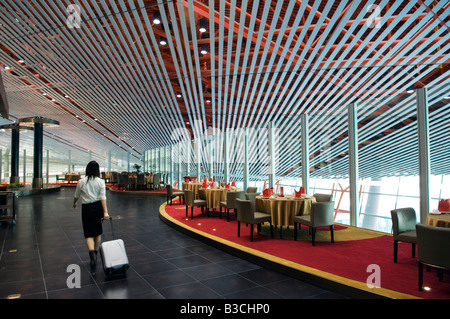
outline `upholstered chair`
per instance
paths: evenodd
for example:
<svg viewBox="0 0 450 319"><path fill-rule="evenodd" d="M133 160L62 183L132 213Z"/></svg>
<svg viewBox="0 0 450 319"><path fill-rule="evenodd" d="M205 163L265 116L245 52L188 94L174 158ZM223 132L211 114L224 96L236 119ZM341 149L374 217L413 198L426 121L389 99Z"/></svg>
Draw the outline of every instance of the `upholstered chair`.
<svg viewBox="0 0 450 319"><path fill-rule="evenodd" d="M273 226L271 223L271 215L269 214L254 211L254 207L250 200L236 199L237 209L238 233L238 237L240 237L240 226L241 222L243 223L250 224L250 241L253 242L254 224L258 225L258 234L261 229L261 224L266 222L270 222L270 229L272 239L273 237Z"/></svg>
<svg viewBox="0 0 450 319"><path fill-rule="evenodd" d="M316 199L316 202L328 202L332 201L332 195L330 194L325 194L317 193L313 195Z"/></svg>
<svg viewBox="0 0 450 319"><path fill-rule="evenodd" d="M391 210L392 226L393 231L394 251L394 263L397 263L398 247L398 242L406 242L412 244L412 258L415 258L415 247L417 242L416 229L417 220L416 217L416 213L414 209L410 207L402 208Z"/></svg>
<svg viewBox="0 0 450 319"><path fill-rule="evenodd" d="M168 204L170 200L170 205L172 205L172 199L175 197L179 196L180 204L182 203L182 199L184 196L184 192L178 191L174 192L171 184L167 184L166 186L167 196L167 202Z"/></svg>
<svg viewBox="0 0 450 319"><path fill-rule="evenodd" d="M419 291L423 291L423 264L438 269L439 281L443 282L443 269L450 269L450 228L433 226L422 224L415 224L416 229L418 249L418 268L419 277L418 279Z"/></svg>
<svg viewBox="0 0 450 319"><path fill-rule="evenodd" d="M245 199L245 195L243 191L235 192L227 191L226 201L224 201L220 202L220 219L222 216L222 207L224 207L227 215L227 221L229 221L230 211L232 209L233 209L235 213L237 208L236 203L236 199Z"/></svg>
<svg viewBox="0 0 450 319"><path fill-rule="evenodd" d="M312 209L310 215L302 215L294 217L294 239L297 240L297 229L302 224L310 227L312 236L312 245L315 246L315 236L317 227L322 227L329 226L331 235L331 242L334 243L334 202L327 201L329 202L317 202L312 204Z"/></svg>
<svg viewBox="0 0 450 319"><path fill-rule="evenodd" d="M192 191L190 190L185 189L183 192L184 192L184 198L186 206L186 217L188 217L188 207L191 207L191 218L193 218L193 208L196 207L200 206L202 210L202 215L203 213L203 207L206 207L207 203L206 200L199 199L197 200L194 199L194 195Z"/></svg>

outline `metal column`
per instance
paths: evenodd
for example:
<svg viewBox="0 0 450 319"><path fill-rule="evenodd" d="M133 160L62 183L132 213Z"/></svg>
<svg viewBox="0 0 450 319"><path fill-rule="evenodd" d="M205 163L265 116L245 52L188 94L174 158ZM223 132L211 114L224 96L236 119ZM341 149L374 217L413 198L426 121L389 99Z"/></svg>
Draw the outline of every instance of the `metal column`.
<svg viewBox="0 0 450 319"><path fill-rule="evenodd" d="M248 130L246 127L244 130L244 163L243 172L244 182L243 180L244 187L244 191L245 193L249 185L249 169L248 154L249 150L248 145Z"/></svg>
<svg viewBox="0 0 450 319"><path fill-rule="evenodd" d="M358 190L359 178L358 155L358 131L357 108L357 104L353 103L348 106L349 147L349 174L350 196L350 226L357 226L358 208Z"/></svg>
<svg viewBox="0 0 450 319"><path fill-rule="evenodd" d="M427 216L429 212L430 202L429 180L430 178L430 162L429 139L429 128L428 107L427 88L420 88L416 90L417 110L418 139L419 147L419 176L420 182L420 222L425 223Z"/></svg>
<svg viewBox="0 0 450 319"><path fill-rule="evenodd" d="M223 162L224 168L224 178L223 182L226 183L230 182L229 181L229 152L228 148L229 144L227 131L224 131L223 134L223 154L224 164Z"/></svg>
<svg viewBox="0 0 450 319"><path fill-rule="evenodd" d="M269 121L268 126L268 158L269 162L268 164L269 188L270 188L274 187L275 179L275 137L273 123Z"/></svg>
<svg viewBox="0 0 450 319"><path fill-rule="evenodd" d="M42 172L43 138L43 122L35 122L34 125L34 160L33 173L33 177L32 188L42 188L43 186Z"/></svg>
<svg viewBox="0 0 450 319"><path fill-rule="evenodd" d="M309 194L309 137L309 115L304 112L301 116L301 138L302 172L302 186L305 188L306 194Z"/></svg>

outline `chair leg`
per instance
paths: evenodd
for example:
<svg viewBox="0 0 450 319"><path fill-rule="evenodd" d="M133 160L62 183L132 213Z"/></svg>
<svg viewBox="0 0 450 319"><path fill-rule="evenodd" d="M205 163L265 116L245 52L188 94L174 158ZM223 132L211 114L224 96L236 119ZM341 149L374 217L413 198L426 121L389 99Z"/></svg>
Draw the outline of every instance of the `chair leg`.
<svg viewBox="0 0 450 319"><path fill-rule="evenodd" d="M238 230L238 237L240 237L240 221L237 222Z"/></svg>
<svg viewBox="0 0 450 319"><path fill-rule="evenodd" d="M395 241L394 239L394 263L397 263L397 259L398 247L398 241Z"/></svg>
<svg viewBox="0 0 450 319"><path fill-rule="evenodd" d="M316 228L314 227L313 226L311 230L312 234L312 246L315 246L315 240Z"/></svg>
<svg viewBox="0 0 450 319"><path fill-rule="evenodd" d="M414 243L412 243L412 258L415 258L416 244Z"/></svg>
<svg viewBox="0 0 450 319"><path fill-rule="evenodd" d="M331 238L331 242L334 243L334 225L330 225Z"/></svg>
<svg viewBox="0 0 450 319"><path fill-rule="evenodd" d="M188 216L188 207L186 204L186 219Z"/></svg>
<svg viewBox="0 0 450 319"><path fill-rule="evenodd" d="M226 209L227 215L227 222L229 222L229 209L228 208Z"/></svg>
<svg viewBox="0 0 450 319"><path fill-rule="evenodd" d="M422 291L423 289L423 264L420 262L418 262L418 285L419 291Z"/></svg>
<svg viewBox="0 0 450 319"><path fill-rule="evenodd" d="M221 220L222 216L222 206L220 206L219 209L219 217Z"/></svg>
<svg viewBox="0 0 450 319"><path fill-rule="evenodd" d="M294 240L297 241L297 231L298 223L294 222Z"/></svg>
<svg viewBox="0 0 450 319"><path fill-rule="evenodd" d="M272 224L270 222L270 227L271 237L273 240L274 236L274 229Z"/></svg>
<svg viewBox="0 0 450 319"><path fill-rule="evenodd" d="M193 212L194 206L192 206L191 209L191 218L193 218Z"/></svg>
<svg viewBox="0 0 450 319"><path fill-rule="evenodd" d="M250 241L253 242L253 229L254 225L252 223L249 228L250 228Z"/></svg>

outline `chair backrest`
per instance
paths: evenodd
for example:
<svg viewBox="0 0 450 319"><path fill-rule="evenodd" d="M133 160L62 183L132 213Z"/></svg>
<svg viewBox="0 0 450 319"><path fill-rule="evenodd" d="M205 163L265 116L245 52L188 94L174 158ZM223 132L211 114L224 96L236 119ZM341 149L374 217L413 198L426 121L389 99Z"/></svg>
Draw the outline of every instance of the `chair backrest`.
<svg viewBox="0 0 450 319"><path fill-rule="evenodd" d="M450 228L433 226L422 224L416 224L416 229L418 244L418 261L433 266L445 268L450 268Z"/></svg>
<svg viewBox="0 0 450 319"><path fill-rule="evenodd" d="M123 184L128 184L129 182L129 178L128 174L120 174L122 178Z"/></svg>
<svg viewBox="0 0 450 319"><path fill-rule="evenodd" d="M202 188L198 189L198 195L199 199L207 200L206 199L206 193L205 189L200 189Z"/></svg>
<svg viewBox="0 0 450 319"><path fill-rule="evenodd" d="M167 196L172 196L173 194L173 190L172 185L168 184L167 184L166 185Z"/></svg>
<svg viewBox="0 0 450 319"><path fill-rule="evenodd" d="M143 173L141 173L137 175L137 184L140 185L144 185L145 183L145 177Z"/></svg>
<svg viewBox="0 0 450 319"><path fill-rule="evenodd" d="M247 187L246 193L256 193L257 191L257 187Z"/></svg>
<svg viewBox="0 0 450 319"><path fill-rule="evenodd" d="M184 199L187 206L193 206L194 202L194 196L192 191L187 189L185 189L184 191L183 189L184 195Z"/></svg>
<svg viewBox="0 0 450 319"><path fill-rule="evenodd" d="M253 204L254 206L255 201L257 196L260 196L260 193L256 193L257 192L253 193L245 193L245 198L246 200L250 200Z"/></svg>
<svg viewBox="0 0 450 319"><path fill-rule="evenodd" d="M117 182L119 185L123 185L124 181L123 180L123 175L121 174L117 174Z"/></svg>
<svg viewBox="0 0 450 319"><path fill-rule="evenodd" d="M401 233L408 231L414 231L417 223L415 210L410 207L402 208L391 210L392 226L394 239Z"/></svg>
<svg viewBox="0 0 450 319"><path fill-rule="evenodd" d="M311 218L311 222L314 227L328 226L333 225L334 221L334 201L329 201L325 202L317 202L312 204Z"/></svg>
<svg viewBox="0 0 450 319"><path fill-rule="evenodd" d="M230 209L230 208L237 209L236 203L236 199L240 199L244 200L245 199L245 195L243 191L235 192L228 191L227 194L227 208Z"/></svg>
<svg viewBox="0 0 450 319"><path fill-rule="evenodd" d="M158 173L154 175L153 180L153 181L155 185L160 183L161 174L159 173Z"/></svg>
<svg viewBox="0 0 450 319"><path fill-rule="evenodd" d="M317 202L330 202L332 199L332 195L330 194L325 194L317 193L313 195L316 199Z"/></svg>
<svg viewBox="0 0 450 319"><path fill-rule="evenodd" d="M111 172L111 182L116 183L118 182L118 173L116 172Z"/></svg>
<svg viewBox="0 0 450 319"><path fill-rule="evenodd" d="M254 217L254 212L253 207L250 200L236 199L237 213L237 217L238 221L246 223L253 223Z"/></svg>

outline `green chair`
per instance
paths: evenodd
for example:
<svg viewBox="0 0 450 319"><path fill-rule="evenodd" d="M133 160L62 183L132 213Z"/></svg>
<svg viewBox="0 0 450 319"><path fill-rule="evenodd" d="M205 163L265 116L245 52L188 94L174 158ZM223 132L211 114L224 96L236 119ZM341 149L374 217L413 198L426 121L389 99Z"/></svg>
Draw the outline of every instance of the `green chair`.
<svg viewBox="0 0 450 319"><path fill-rule="evenodd" d="M269 214L254 211L254 207L250 200L236 199L237 209L238 233L238 237L240 237L240 223L242 222L251 225L250 230L250 241L253 242L253 229L255 224L258 225L258 234L261 230L261 224L266 222L270 223L271 238L273 238L273 226L271 223L271 215Z"/></svg>
<svg viewBox="0 0 450 319"><path fill-rule="evenodd" d="M332 201L332 195L330 194L323 194L317 193L313 195L316 199L316 202L328 202Z"/></svg>
<svg viewBox="0 0 450 319"><path fill-rule="evenodd" d="M297 227L301 228L301 224L305 225L310 227L312 236L312 245L315 246L315 236L317 227L322 227L329 226L331 234L331 242L334 243L334 202L330 201L325 202L317 202L312 204L312 209L310 215L300 215L294 217L294 239L297 240Z"/></svg>
<svg viewBox="0 0 450 319"><path fill-rule="evenodd" d="M222 207L224 207L227 215L227 221L229 221L230 211L232 209L233 209L235 213L237 209L236 203L236 199L245 199L245 196L243 191L235 192L227 191L226 201L219 202L220 206L220 218L222 218Z"/></svg>
<svg viewBox="0 0 450 319"><path fill-rule="evenodd" d="M194 199L194 195L192 191L190 190L185 189L183 192L184 192L184 198L186 206L186 217L188 217L188 207L191 207L191 218L193 218L193 209L194 207L198 207L200 206L202 210L202 215L203 213L203 207L206 207L207 203L206 200L200 200L202 199L196 200Z"/></svg>
<svg viewBox="0 0 450 319"><path fill-rule="evenodd" d="M433 226L421 224L416 224L416 229L418 249L418 269L419 276L418 280L419 286L419 291L423 291L423 265L431 266L438 269L439 281L443 282L443 269L450 269L450 228Z"/></svg>
<svg viewBox="0 0 450 319"><path fill-rule="evenodd" d="M402 208L391 210L392 226L393 231L394 251L394 263L397 263L398 247L398 242L406 242L412 244L412 258L415 258L415 248L417 241L416 230L416 226L417 222L415 210L410 207Z"/></svg>

